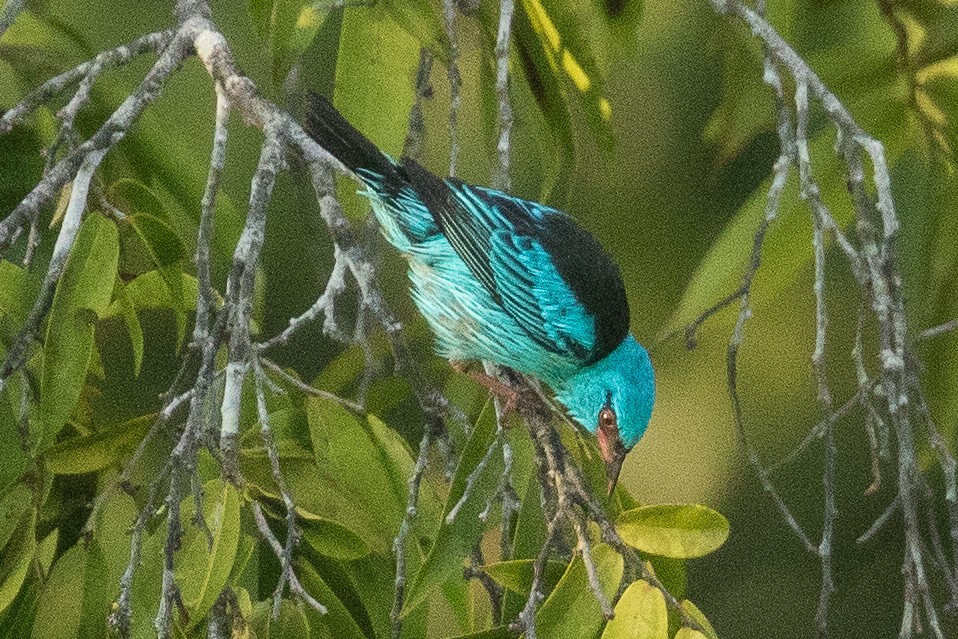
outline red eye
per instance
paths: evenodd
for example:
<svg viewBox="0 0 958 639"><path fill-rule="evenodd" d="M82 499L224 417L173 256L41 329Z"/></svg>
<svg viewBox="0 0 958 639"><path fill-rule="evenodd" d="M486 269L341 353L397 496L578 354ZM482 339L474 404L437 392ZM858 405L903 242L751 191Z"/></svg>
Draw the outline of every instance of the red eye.
<svg viewBox="0 0 958 639"><path fill-rule="evenodd" d="M610 407L606 406L599 412L599 427L605 430L617 429L617 422L614 410Z"/></svg>

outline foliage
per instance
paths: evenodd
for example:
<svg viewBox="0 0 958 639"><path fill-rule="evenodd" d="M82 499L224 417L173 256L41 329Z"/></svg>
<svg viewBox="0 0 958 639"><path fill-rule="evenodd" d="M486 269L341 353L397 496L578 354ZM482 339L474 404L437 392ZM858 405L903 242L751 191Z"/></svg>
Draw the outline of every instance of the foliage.
<svg viewBox="0 0 958 639"><path fill-rule="evenodd" d="M662 389L657 421L633 456L644 455L602 507L648 572L637 575L594 525L588 528L592 568L572 531L564 529L540 572L543 599L536 613L537 636L700 639L717 635L686 589L725 635L806 636L813 610L803 603L783 613L783 598L810 599L797 572L818 575L793 553L770 504L735 480L744 465L724 442L730 429L717 336L731 327L731 315L702 328L700 352L675 354L667 341L739 285L765 205L775 148L775 105L762 81L762 50L748 32L681 3L518 0L510 53L514 192L569 209L602 238L623 265L639 334L663 339L654 355ZM184 427L185 411L156 427L182 360L197 368L190 336L202 285L193 263L215 98L201 65L190 62L98 170L85 217L23 372L6 379L0 400L0 637L103 637L131 553L131 530ZM184 532L173 564L181 600L174 614L174 636L215 636L217 619L231 618L233 637L383 637L391 635L396 576L394 541L407 510L408 489L427 415L393 351L349 291L339 298L332 323L356 328L361 343L344 347L318 321L269 353L281 366L265 372L267 415L301 535L293 567L305 591L328 609L324 616L288 592L274 609L273 594L283 569L257 525L251 505L260 505L277 540L287 538L284 492L273 474L252 378L243 385L239 437L240 489L223 480L216 455L199 454L197 492L182 501ZM931 0L830 2L787 0L767 3L770 19L874 137L884 141L901 223L901 258L911 326L930 327L957 315L954 196L958 120L955 6ZM449 421L451 458L433 449L405 547L407 584L400 611L403 637L507 637L536 583L536 559L549 534L540 499L535 443L521 423L506 428L516 509L502 518L504 456L484 457L500 436L492 406L481 391L428 356L429 337L406 303L400 263L386 253L380 272L390 300L396 300L417 364L460 412ZM254 0L213 5L237 57L263 94L296 114L305 87L320 89L356 126L396 157L406 145L422 46L437 57L423 103L425 163L441 172L450 156L448 64L452 56L440 2ZM806 206L793 179L766 244L752 302L765 342L743 355L747 408L774 455L787 451L818 418L807 363L814 322L807 295L814 257ZM169 7L142 8L141 24L129 25L126 4L49 2L34 2L0 38L0 108L10 108L45 79L148 30L171 26ZM308 186L284 177L276 184L250 324L255 341L266 342L321 295L334 255ZM498 129L495 84L497 3L456 2L462 94L457 142L462 178L488 184ZM41 150L87 138L143 77L138 63L103 74L75 124L77 140L58 140L57 101L0 139L0 212L11 211L43 174ZM23 240L0 260L0 355L6 355L37 299L70 193L65 187L56 210L43 211L36 253L25 267ZM212 233L213 308L221 308L259 143L235 121ZM155 503L132 587L132 634L152 637L162 581L168 507ZM955 339L943 337L922 352L930 407L950 444L958 418ZM855 218L825 116L813 111L809 139L823 198L843 226ZM894 636L897 565L876 601L837 599L861 613L833 620L838 633ZM563 424L564 443L595 494L603 494L604 475L593 443ZM857 458L853 500L843 501L841 522L864 529L894 495L860 505L868 462ZM857 300L842 292L850 274L829 272L834 318L854 317ZM820 469L812 463L795 480L805 516L817 506ZM337 192L357 232L367 210L352 181L342 180ZM866 565L841 576L848 583L869 582L872 555L850 553ZM835 320L829 338L851 350L853 323ZM719 501L729 520L704 505L639 504L643 501ZM209 412L215 425L224 382L217 377ZM592 583L614 604L615 617L607 620ZM880 539L879 554L900 556L900 548ZM849 373L851 362L830 361L831 372ZM881 450L886 486L893 452ZM328 394L305 397L302 381ZM785 584L778 600L764 579ZM216 353L219 368L227 363L226 345ZM673 608L658 585L679 599Z"/></svg>

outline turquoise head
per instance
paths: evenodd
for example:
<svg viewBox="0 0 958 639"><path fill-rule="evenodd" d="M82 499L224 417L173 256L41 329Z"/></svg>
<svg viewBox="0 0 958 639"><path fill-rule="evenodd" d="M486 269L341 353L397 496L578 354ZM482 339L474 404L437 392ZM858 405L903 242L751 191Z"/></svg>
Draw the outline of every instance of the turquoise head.
<svg viewBox="0 0 958 639"><path fill-rule="evenodd" d="M576 372L555 389L557 399L565 406L572 417L588 430L596 435L607 472L609 494L613 490L626 455L644 434L652 413L655 391L654 373L648 352L629 334L615 350L601 360Z"/></svg>

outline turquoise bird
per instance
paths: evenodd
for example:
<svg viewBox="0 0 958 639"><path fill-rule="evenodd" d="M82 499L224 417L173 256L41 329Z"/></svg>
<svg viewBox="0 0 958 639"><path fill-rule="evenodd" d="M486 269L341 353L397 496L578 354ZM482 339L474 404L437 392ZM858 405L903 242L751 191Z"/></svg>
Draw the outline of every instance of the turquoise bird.
<svg viewBox="0 0 958 639"><path fill-rule="evenodd" d="M607 471L609 493L615 487L624 458L645 432L654 403L654 373L648 353L629 333L630 313L620 270L591 234L561 211L496 190L471 185L454 178L441 179L410 159L394 162L348 122L326 99L312 93L307 100L306 132L361 180L386 239L407 258L413 299L435 334L437 353L453 361L486 360L532 376L548 384L571 417L596 437Z"/></svg>

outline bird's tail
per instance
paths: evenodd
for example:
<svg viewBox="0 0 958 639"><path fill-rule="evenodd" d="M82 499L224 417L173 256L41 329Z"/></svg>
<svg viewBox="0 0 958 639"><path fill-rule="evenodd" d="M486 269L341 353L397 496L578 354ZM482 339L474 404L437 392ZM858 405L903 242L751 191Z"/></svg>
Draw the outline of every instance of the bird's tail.
<svg viewBox="0 0 958 639"><path fill-rule="evenodd" d="M396 164L344 118L327 99L310 91L307 96L307 106L305 126L306 133L315 141L337 159L349 170L367 182L383 180L396 170Z"/></svg>

